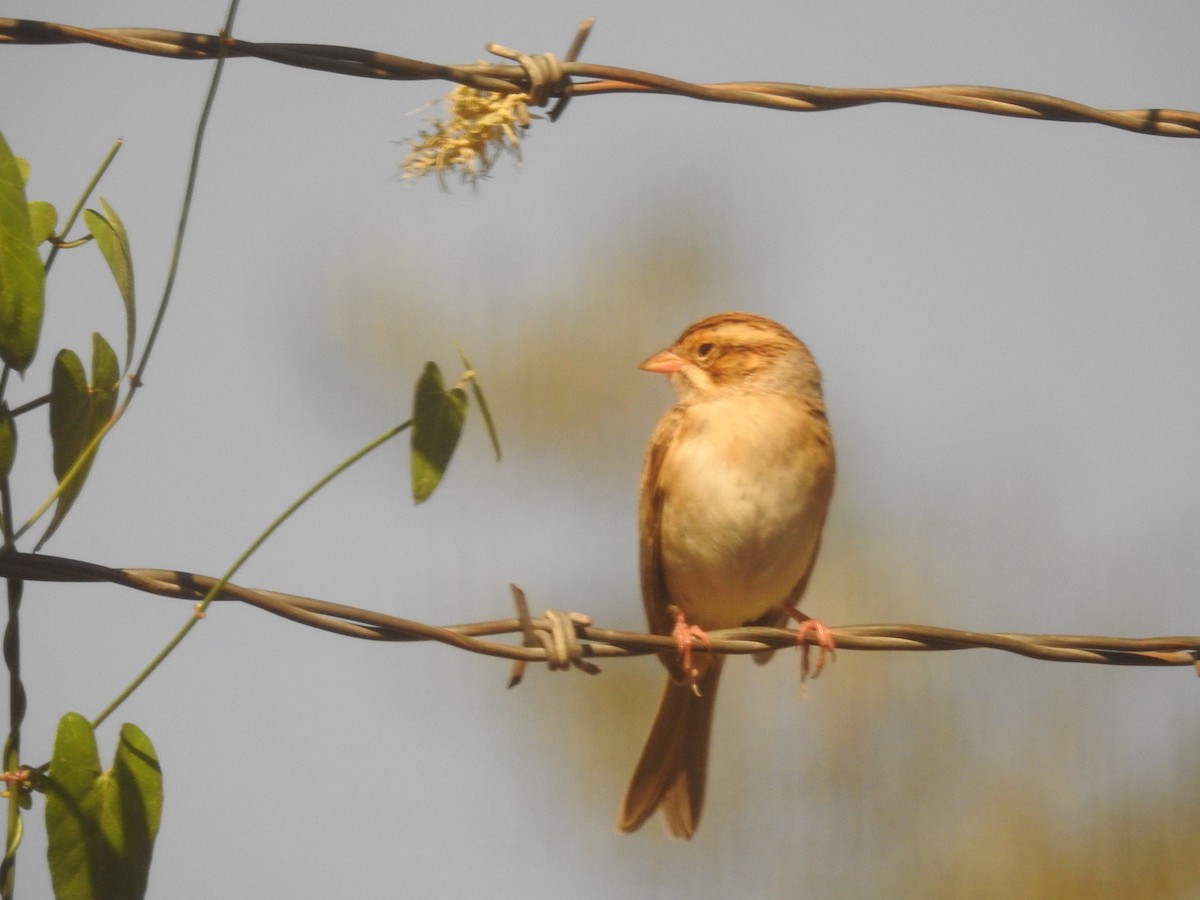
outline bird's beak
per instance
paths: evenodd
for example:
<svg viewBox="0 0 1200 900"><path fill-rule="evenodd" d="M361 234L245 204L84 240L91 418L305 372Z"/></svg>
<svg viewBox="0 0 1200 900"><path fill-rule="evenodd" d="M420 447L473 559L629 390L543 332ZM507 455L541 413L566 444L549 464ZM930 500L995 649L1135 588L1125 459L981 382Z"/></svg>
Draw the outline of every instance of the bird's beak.
<svg viewBox="0 0 1200 900"><path fill-rule="evenodd" d="M649 358L640 364L639 368L649 372L668 374L676 372L689 363L683 358L670 350L663 350Z"/></svg>

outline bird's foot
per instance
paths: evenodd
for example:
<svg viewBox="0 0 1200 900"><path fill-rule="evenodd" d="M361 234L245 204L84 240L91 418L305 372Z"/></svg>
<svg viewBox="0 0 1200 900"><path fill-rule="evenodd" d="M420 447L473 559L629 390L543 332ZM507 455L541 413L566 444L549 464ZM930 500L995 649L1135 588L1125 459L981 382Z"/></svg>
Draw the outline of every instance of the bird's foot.
<svg viewBox="0 0 1200 900"><path fill-rule="evenodd" d="M702 673L693 663L693 651L694 641L698 640L707 648L711 648L711 641L706 632L698 626L689 624L681 610L675 607L674 612L676 620L672 633L677 649L684 681L696 695L700 695L697 684Z"/></svg>
<svg viewBox="0 0 1200 900"><path fill-rule="evenodd" d="M797 636L797 643L801 653L801 682L807 681L809 677L817 678L828 660L835 659L835 642L832 631L820 621L789 607L786 613L798 623ZM815 664L811 660L811 643L805 639L808 633L815 634L815 642L819 650Z"/></svg>

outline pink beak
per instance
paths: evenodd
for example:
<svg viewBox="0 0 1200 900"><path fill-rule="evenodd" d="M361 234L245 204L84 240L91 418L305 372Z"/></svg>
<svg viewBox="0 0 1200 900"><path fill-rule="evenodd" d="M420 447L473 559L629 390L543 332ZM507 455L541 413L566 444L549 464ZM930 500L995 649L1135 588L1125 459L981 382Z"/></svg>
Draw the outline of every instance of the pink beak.
<svg viewBox="0 0 1200 900"><path fill-rule="evenodd" d="M676 372L688 364L688 361L670 350L664 350L648 358L638 368L650 372L668 374Z"/></svg>

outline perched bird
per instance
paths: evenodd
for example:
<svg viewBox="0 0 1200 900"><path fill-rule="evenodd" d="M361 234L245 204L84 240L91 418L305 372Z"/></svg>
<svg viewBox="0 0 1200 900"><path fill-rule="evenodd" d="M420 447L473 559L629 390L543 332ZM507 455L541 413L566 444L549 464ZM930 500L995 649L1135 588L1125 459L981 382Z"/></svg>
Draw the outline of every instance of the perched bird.
<svg viewBox="0 0 1200 900"><path fill-rule="evenodd" d="M661 804L669 832L690 839L698 824L703 802L713 709L723 656L696 653L696 669L689 664L691 640L707 631L747 625L783 625L789 617L808 620L796 611L813 569L834 484L835 451L823 401L820 371L805 345L783 326L767 318L743 312L725 312L692 324L673 345L640 364L645 371L668 374L680 401L659 420L645 457L640 490L640 571L643 599L651 631L675 636L681 651L659 655L670 673L657 715L623 802L617 827L623 832L636 831ZM801 626L817 628L823 647L832 645L826 630L809 620Z"/></svg>

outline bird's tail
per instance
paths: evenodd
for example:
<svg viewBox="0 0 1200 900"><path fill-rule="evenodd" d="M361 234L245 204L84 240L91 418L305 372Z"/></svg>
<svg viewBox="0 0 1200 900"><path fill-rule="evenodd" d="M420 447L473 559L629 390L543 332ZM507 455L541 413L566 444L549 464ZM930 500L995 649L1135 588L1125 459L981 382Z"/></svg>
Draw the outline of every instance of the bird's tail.
<svg viewBox="0 0 1200 900"><path fill-rule="evenodd" d="M723 658L714 654L710 665L693 686L668 680L654 723L624 798L618 822L618 830L625 833L637 830L661 804L669 832L676 837L690 838L698 825L703 805L709 744L715 698Z"/></svg>

